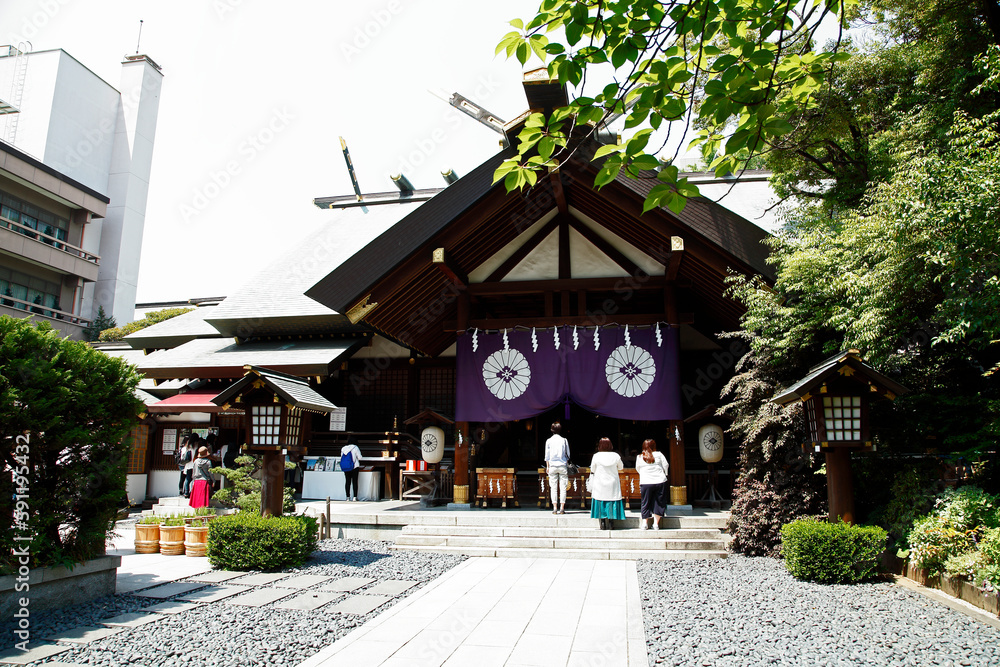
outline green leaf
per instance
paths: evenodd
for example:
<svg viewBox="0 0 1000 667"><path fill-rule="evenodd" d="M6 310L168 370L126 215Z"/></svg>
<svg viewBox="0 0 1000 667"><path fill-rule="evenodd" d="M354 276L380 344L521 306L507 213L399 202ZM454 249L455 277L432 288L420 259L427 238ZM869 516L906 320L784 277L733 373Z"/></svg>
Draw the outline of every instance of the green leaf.
<svg viewBox="0 0 1000 667"><path fill-rule="evenodd" d="M712 79L705 83L704 90L707 95L716 95L725 96L728 92L724 83L717 79Z"/></svg>
<svg viewBox="0 0 1000 667"><path fill-rule="evenodd" d="M609 159L599 171L595 178L595 186L600 188L616 179L621 167L621 162L616 162L612 163Z"/></svg>
<svg viewBox="0 0 1000 667"><path fill-rule="evenodd" d="M509 22L509 25L518 29L519 30L524 30L524 25L522 19L516 18Z"/></svg>
<svg viewBox="0 0 1000 667"><path fill-rule="evenodd" d="M622 146L613 144L607 144L599 147L595 152L594 159L598 159L607 155L620 152L623 148Z"/></svg>
<svg viewBox="0 0 1000 667"><path fill-rule="evenodd" d="M544 160L548 160L551 156L555 148L555 141L551 136L546 136L541 139L538 144L538 150L539 154Z"/></svg>
<svg viewBox="0 0 1000 667"><path fill-rule="evenodd" d="M652 170L657 169L660 165L659 159L654 156L643 154L632 159L631 166L638 170Z"/></svg>

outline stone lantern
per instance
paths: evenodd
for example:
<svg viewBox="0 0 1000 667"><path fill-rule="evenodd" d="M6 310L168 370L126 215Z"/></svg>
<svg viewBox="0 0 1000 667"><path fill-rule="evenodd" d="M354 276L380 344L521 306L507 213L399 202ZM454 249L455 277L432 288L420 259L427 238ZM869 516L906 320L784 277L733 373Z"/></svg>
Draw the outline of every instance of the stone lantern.
<svg viewBox="0 0 1000 667"><path fill-rule="evenodd" d="M261 510L263 515L282 516L284 477L284 458L286 454L300 455L305 453L311 413L326 414L337 408L310 387L307 380L261 367L244 366L246 375L211 400L226 409L233 405L243 408L246 416L248 441L241 449L245 453L262 455L263 461Z"/></svg>
<svg viewBox="0 0 1000 667"><path fill-rule="evenodd" d="M825 454L828 485L829 520L836 521L838 517L853 524L854 514L854 498L850 464L851 452L872 451L874 446L870 436L869 417L869 406L872 400L891 400L910 391L862 361L858 350L853 349L837 354L812 368L807 376L770 400L782 406L797 400L804 403L810 438L809 447Z"/></svg>

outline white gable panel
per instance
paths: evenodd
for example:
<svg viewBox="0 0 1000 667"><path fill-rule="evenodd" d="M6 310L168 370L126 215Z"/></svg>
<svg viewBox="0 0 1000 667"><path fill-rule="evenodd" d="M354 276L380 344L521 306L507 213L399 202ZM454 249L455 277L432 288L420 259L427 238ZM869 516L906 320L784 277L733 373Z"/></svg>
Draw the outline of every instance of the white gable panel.
<svg viewBox="0 0 1000 667"><path fill-rule="evenodd" d="M469 279L471 283L478 283L482 282L499 267L538 231L542 227L555 217L558 210L554 208L517 236L514 240L469 273Z"/></svg>
<svg viewBox="0 0 1000 667"><path fill-rule="evenodd" d="M628 272L620 266L574 229L570 227L571 278L596 278L629 277Z"/></svg>
<svg viewBox="0 0 1000 667"><path fill-rule="evenodd" d="M524 258L501 282L533 280L553 280L558 279L559 249L558 237L560 232L556 228Z"/></svg>
<svg viewBox="0 0 1000 667"><path fill-rule="evenodd" d="M664 263L656 258L665 258L670 252L669 244L656 248L640 249L611 232L597 222L571 206L569 210L573 217L589 228L650 275L662 275L664 270Z"/></svg>

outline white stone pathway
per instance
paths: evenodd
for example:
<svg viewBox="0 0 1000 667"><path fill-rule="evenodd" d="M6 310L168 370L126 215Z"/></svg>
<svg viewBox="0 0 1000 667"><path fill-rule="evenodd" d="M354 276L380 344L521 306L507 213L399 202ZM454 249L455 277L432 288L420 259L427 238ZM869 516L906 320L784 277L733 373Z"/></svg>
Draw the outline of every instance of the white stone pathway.
<svg viewBox="0 0 1000 667"><path fill-rule="evenodd" d="M648 667L636 562L539 559L471 558L309 659L298 667L330 667L348 665L355 667L490 667L553 666L576 667Z"/></svg>

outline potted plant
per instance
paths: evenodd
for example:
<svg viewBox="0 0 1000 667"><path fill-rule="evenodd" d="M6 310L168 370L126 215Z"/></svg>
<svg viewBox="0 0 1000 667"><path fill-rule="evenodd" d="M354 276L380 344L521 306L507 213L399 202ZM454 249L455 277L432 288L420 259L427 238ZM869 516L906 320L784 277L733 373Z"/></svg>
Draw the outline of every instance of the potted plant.
<svg viewBox="0 0 1000 667"><path fill-rule="evenodd" d="M184 555L185 551L184 543L185 531L185 523L184 518L179 516L165 519L160 526L160 553L164 555Z"/></svg>
<svg viewBox="0 0 1000 667"><path fill-rule="evenodd" d="M186 555L190 557L202 557L206 556L208 529L209 531L207 519L201 518L196 518L186 524L184 534L185 538L185 542L184 546Z"/></svg>
<svg viewBox="0 0 1000 667"><path fill-rule="evenodd" d="M160 539L160 524L164 518L154 515L144 517L136 524L135 531L135 550L137 554L141 554L158 553L160 549L159 543Z"/></svg>

